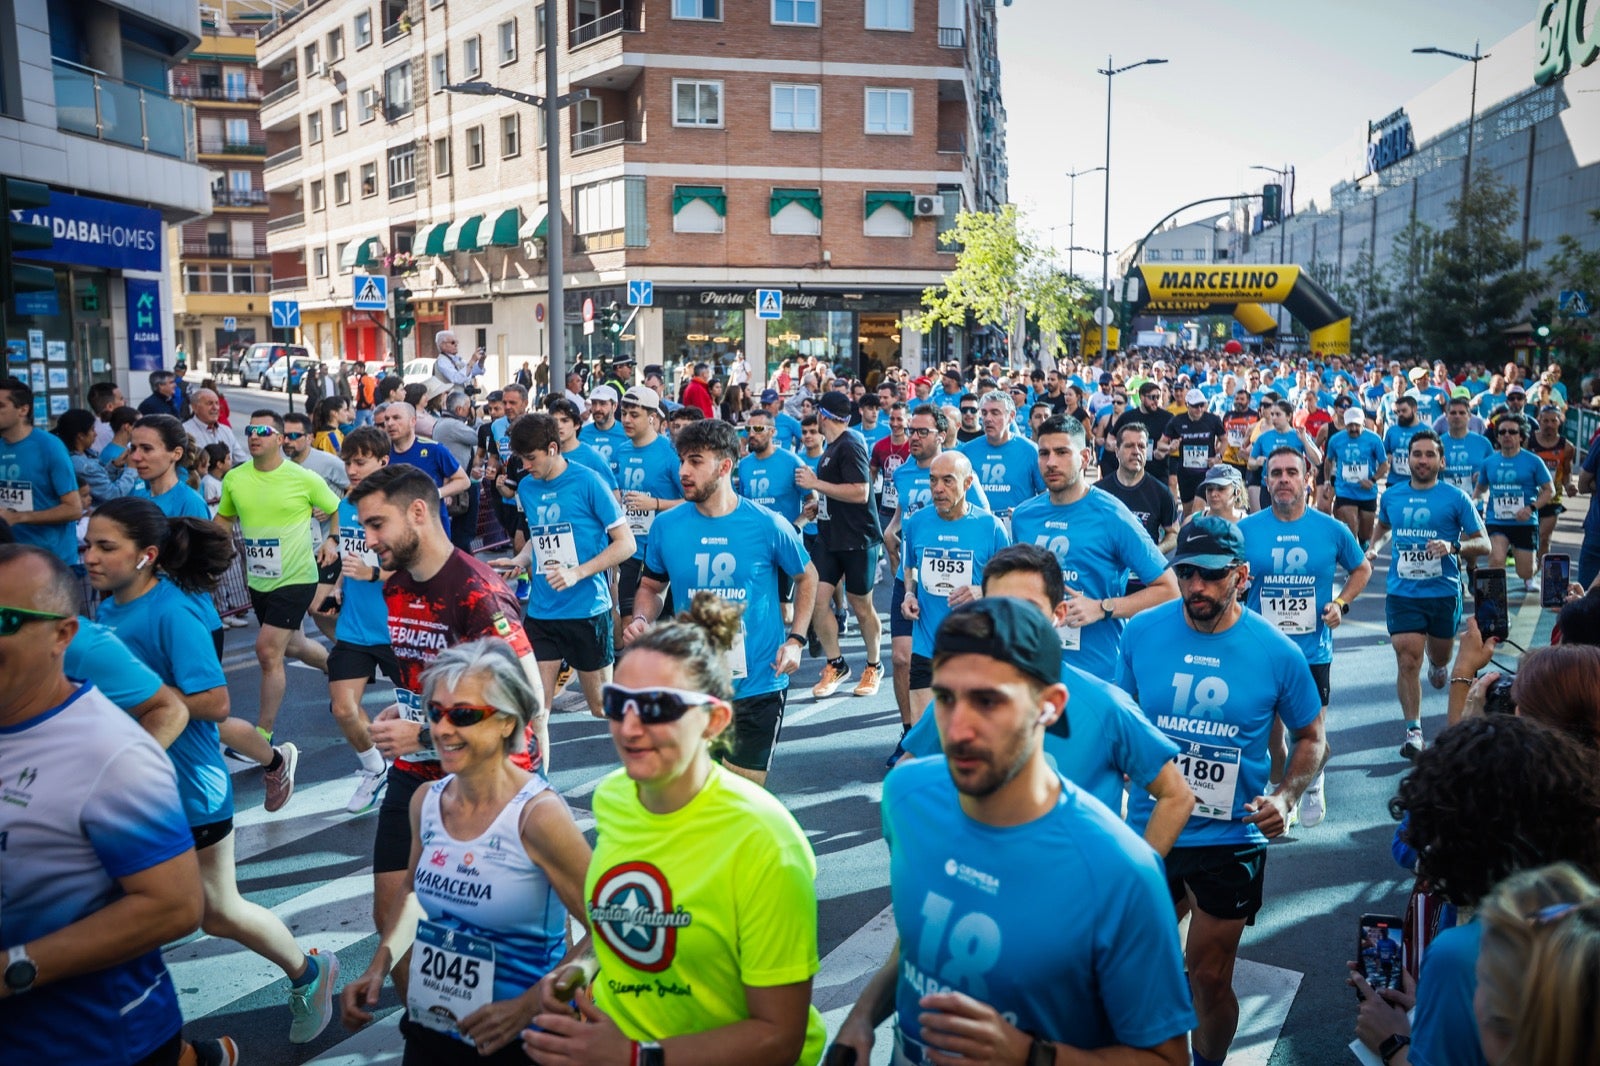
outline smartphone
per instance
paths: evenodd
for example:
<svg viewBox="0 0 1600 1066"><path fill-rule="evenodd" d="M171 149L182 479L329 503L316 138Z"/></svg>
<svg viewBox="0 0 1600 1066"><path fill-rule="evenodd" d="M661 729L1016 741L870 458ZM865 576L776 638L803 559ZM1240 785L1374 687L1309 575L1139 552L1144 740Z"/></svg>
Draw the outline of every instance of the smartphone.
<svg viewBox="0 0 1600 1066"><path fill-rule="evenodd" d="M834 1044L828 1048L822 1060L821 1066L857 1066L858 1056L856 1050L852 1047Z"/></svg>
<svg viewBox="0 0 1600 1066"><path fill-rule="evenodd" d="M1570 580L1571 564L1570 556L1565 554L1549 554L1544 557L1542 565L1541 584L1541 603L1542 607L1559 609L1564 605Z"/></svg>
<svg viewBox="0 0 1600 1066"><path fill-rule="evenodd" d="M1503 641L1509 639L1509 621L1507 599L1506 570L1502 567L1480 567L1474 573L1472 582L1473 588L1475 618L1483 639L1494 638Z"/></svg>
<svg viewBox="0 0 1600 1066"><path fill-rule="evenodd" d="M1402 919L1395 915L1363 914L1359 920L1357 958L1362 976L1374 990L1385 989L1400 990L1405 961Z"/></svg>

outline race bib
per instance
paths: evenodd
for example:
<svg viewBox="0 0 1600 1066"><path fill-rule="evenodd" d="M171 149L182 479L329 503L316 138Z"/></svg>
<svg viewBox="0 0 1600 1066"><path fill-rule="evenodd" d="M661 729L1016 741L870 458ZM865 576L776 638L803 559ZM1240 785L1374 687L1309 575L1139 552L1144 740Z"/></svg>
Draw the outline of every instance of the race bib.
<svg viewBox="0 0 1600 1066"><path fill-rule="evenodd" d="M280 540L276 539L260 539L244 538L245 556L248 577L277 578L282 576L282 561Z"/></svg>
<svg viewBox="0 0 1600 1066"><path fill-rule="evenodd" d="M1366 462L1345 464L1342 468L1342 476L1345 481L1352 484L1357 484L1369 478L1369 467Z"/></svg>
<svg viewBox="0 0 1600 1066"><path fill-rule="evenodd" d="M1203 445L1196 446L1192 445L1185 445L1182 449L1182 465L1184 469L1193 470L1204 470L1209 466L1210 452L1209 448Z"/></svg>
<svg viewBox="0 0 1600 1066"><path fill-rule="evenodd" d="M0 507L20 512L30 512L34 511L32 482L0 480Z"/></svg>
<svg viewBox="0 0 1600 1066"><path fill-rule="evenodd" d="M884 477L882 489L880 496L881 508L885 510L892 510L898 507L898 489L891 477Z"/></svg>
<svg viewBox="0 0 1600 1066"><path fill-rule="evenodd" d="M1470 473L1458 474L1445 473L1445 480L1450 484L1471 495L1471 488L1472 474Z"/></svg>
<svg viewBox="0 0 1600 1066"><path fill-rule="evenodd" d="M1235 449L1242 448L1246 442L1246 431L1242 428L1230 429L1227 432L1227 439L1229 446Z"/></svg>
<svg viewBox="0 0 1600 1066"><path fill-rule="evenodd" d="M1076 652L1081 649L1081 628L1064 623L1055 627L1055 628L1063 650Z"/></svg>
<svg viewBox="0 0 1600 1066"><path fill-rule="evenodd" d="M929 547L922 550L918 581L930 595L948 598L958 587L974 585L974 555L970 550L937 548Z"/></svg>
<svg viewBox="0 0 1600 1066"><path fill-rule="evenodd" d="M654 511L637 510L630 508L625 508L625 518L630 529L636 537L648 535L656 516Z"/></svg>
<svg viewBox="0 0 1600 1066"><path fill-rule="evenodd" d="M1391 472L1402 477L1409 477L1409 450L1392 453L1391 459Z"/></svg>
<svg viewBox="0 0 1600 1066"><path fill-rule="evenodd" d="M1012 534L1012 509L1008 508L1001 511L993 512L995 516L1001 523L1009 539Z"/></svg>
<svg viewBox="0 0 1600 1066"><path fill-rule="evenodd" d="M400 709L400 715L403 720L415 722L428 729L431 725L423 708L420 694L399 687L395 689L396 701ZM402 757L409 762L438 761L438 754L436 749L429 747Z"/></svg>
<svg viewBox="0 0 1600 1066"><path fill-rule="evenodd" d="M1174 738L1182 748L1174 761L1195 794L1197 802L1193 812L1194 816L1226 821L1232 821L1241 759L1241 749Z"/></svg>
<svg viewBox="0 0 1600 1066"><path fill-rule="evenodd" d="M1411 580L1423 580L1442 577L1442 559L1428 557L1425 546L1419 545L1412 547L1398 548L1394 559L1400 578Z"/></svg>
<svg viewBox="0 0 1600 1066"><path fill-rule="evenodd" d="M817 508L816 521L821 522L830 520L829 507L830 497L819 492L815 495L818 501Z"/></svg>
<svg viewBox="0 0 1600 1066"><path fill-rule="evenodd" d="M371 551L367 548L364 534L354 533L349 530L341 530L340 539L340 545L341 555L356 555L364 565L378 567L380 563L376 553Z"/></svg>
<svg viewBox="0 0 1600 1066"><path fill-rule="evenodd" d="M458 1023L493 1001L495 958L493 945L487 939L451 929L431 921L423 920L418 923L412 954L407 1002L409 1017L412 1022L471 1044L471 1040L460 1033Z"/></svg>
<svg viewBox="0 0 1600 1066"><path fill-rule="evenodd" d="M530 527L530 537L536 570L547 571L552 568L576 568L579 564L571 523L557 523Z"/></svg>
<svg viewBox="0 0 1600 1066"><path fill-rule="evenodd" d="M1518 493L1514 495L1495 495L1492 500L1493 518L1499 521L1517 521L1517 513L1525 506L1523 496Z"/></svg>
<svg viewBox="0 0 1600 1066"><path fill-rule="evenodd" d="M1261 591L1261 610L1263 618L1286 635L1307 635L1316 631L1315 603L1312 589L1301 586L1283 586L1265 582Z"/></svg>
<svg viewBox="0 0 1600 1066"><path fill-rule="evenodd" d="M726 654L731 676L735 680L743 679L748 676L748 667L746 653L746 626L741 620L738 632L732 645Z"/></svg>

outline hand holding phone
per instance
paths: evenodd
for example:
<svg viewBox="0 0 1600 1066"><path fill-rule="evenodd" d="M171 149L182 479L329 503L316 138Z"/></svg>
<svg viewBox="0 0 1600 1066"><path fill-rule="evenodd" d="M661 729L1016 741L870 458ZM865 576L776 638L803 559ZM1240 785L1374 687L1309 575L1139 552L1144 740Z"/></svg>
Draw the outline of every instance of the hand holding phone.
<svg viewBox="0 0 1600 1066"><path fill-rule="evenodd" d="M1492 638L1502 641L1509 639L1509 619L1507 599L1506 570L1502 567L1480 567L1473 574L1474 616L1481 634L1485 640Z"/></svg>
<svg viewBox="0 0 1600 1066"><path fill-rule="evenodd" d="M1541 568L1541 607L1560 609L1565 603L1570 582L1571 562L1569 555L1552 553L1545 556Z"/></svg>
<svg viewBox="0 0 1600 1066"><path fill-rule="evenodd" d="M1400 990L1405 964L1405 950L1402 933L1403 927L1401 918L1391 915L1365 914L1360 917L1358 930L1357 965L1362 976L1373 990Z"/></svg>

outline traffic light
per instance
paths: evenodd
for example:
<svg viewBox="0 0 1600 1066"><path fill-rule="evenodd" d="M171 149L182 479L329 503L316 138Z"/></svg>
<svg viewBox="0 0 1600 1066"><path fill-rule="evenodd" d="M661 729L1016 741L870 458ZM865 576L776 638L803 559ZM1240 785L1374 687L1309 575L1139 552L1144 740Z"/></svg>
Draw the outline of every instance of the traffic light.
<svg viewBox="0 0 1600 1066"><path fill-rule="evenodd" d="M1282 198L1283 188L1281 184L1268 184L1263 186L1263 203L1262 216L1264 221L1276 224L1282 222Z"/></svg>
<svg viewBox="0 0 1600 1066"><path fill-rule="evenodd" d="M53 242L51 230L47 226L18 222L11 217L14 210L47 208L51 193L46 185L0 176L0 302L9 303L19 293L54 291L56 287L55 271L49 267L18 262L15 257L18 252L49 249Z"/></svg>
<svg viewBox="0 0 1600 1066"><path fill-rule="evenodd" d="M1552 320L1555 306L1547 299L1534 304L1529 313L1530 324L1536 341L1542 343L1550 338L1552 331Z"/></svg>
<svg viewBox="0 0 1600 1066"><path fill-rule="evenodd" d="M603 309L603 323L606 334L614 341L620 337L623 327L623 319L620 307L616 301L612 301Z"/></svg>
<svg viewBox="0 0 1600 1066"><path fill-rule="evenodd" d="M408 336L417 324L412 300L413 294L411 290L397 286L394 290L394 304L395 328L396 334L400 337Z"/></svg>

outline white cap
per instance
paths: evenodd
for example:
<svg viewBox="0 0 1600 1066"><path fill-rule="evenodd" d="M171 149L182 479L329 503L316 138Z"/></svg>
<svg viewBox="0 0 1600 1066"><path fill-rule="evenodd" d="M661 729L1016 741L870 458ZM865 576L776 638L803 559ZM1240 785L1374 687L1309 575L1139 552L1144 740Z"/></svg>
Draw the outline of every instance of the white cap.
<svg viewBox="0 0 1600 1066"><path fill-rule="evenodd" d="M1346 410L1343 421L1345 425L1355 425L1360 424L1364 425L1365 421L1365 415L1363 409L1352 407Z"/></svg>
<svg viewBox="0 0 1600 1066"><path fill-rule="evenodd" d="M1203 392L1198 389L1189 389L1185 395L1185 402L1188 404L1202 404L1206 402L1206 398Z"/></svg>
<svg viewBox="0 0 1600 1066"><path fill-rule="evenodd" d="M623 402L628 403L659 414L661 411L659 395L654 389L639 384L628 388L623 397Z"/></svg>
<svg viewBox="0 0 1600 1066"><path fill-rule="evenodd" d="M598 401L603 402L618 403L618 397L614 387L603 383L590 391L588 398L590 402Z"/></svg>

